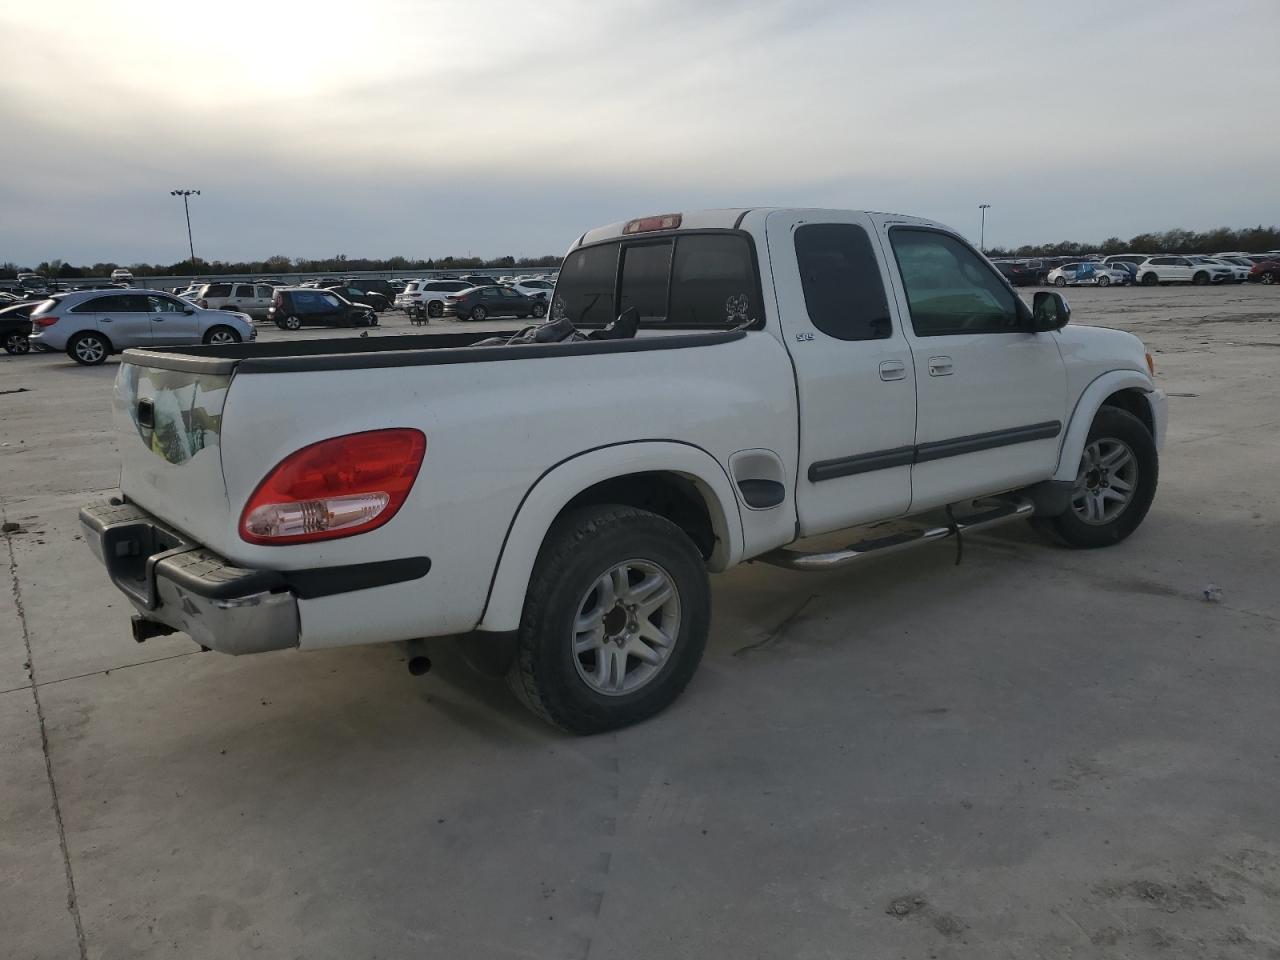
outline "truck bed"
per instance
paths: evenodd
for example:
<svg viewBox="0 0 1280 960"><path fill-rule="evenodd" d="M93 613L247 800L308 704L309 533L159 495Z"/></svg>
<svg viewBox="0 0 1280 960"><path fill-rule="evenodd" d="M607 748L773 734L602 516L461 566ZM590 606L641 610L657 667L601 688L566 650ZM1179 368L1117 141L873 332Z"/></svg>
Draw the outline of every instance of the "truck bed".
<svg viewBox="0 0 1280 960"><path fill-rule="evenodd" d="M689 348L722 344L741 339L747 333L739 329L710 331L690 330L645 330L632 339L477 347L473 345L496 334L487 332L305 339L201 346L139 348L125 351L122 361L150 368L213 375L365 369L500 361L544 357L583 356Z"/></svg>

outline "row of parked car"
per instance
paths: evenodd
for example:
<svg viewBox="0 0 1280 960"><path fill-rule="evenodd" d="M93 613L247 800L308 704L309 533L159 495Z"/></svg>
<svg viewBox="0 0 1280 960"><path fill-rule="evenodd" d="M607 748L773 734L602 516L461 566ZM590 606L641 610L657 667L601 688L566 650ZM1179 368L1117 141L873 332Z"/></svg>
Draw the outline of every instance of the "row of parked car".
<svg viewBox="0 0 1280 960"><path fill-rule="evenodd" d="M542 318L547 313L554 282L544 277L505 278L506 284L487 277L474 276L465 278L395 281L321 278L306 285L289 286L280 281L220 281L197 284L175 291L152 291L120 285L26 297L0 294L0 344L11 354L25 353L34 347L63 351L79 363L95 366L111 354L135 346L232 343L256 338L255 321L271 322L285 330L297 330L305 326L377 326L379 313L396 306L406 310L416 325L434 317L480 320L492 317Z"/></svg>
<svg viewBox="0 0 1280 960"><path fill-rule="evenodd" d="M1174 283L1187 283L1199 285L1249 281L1269 284L1280 282L1280 250L1261 254L1230 252L1208 255L1165 255L1123 254L1071 260L1067 258L993 261L1002 274L1016 285L1052 285L1060 287L1074 285L1119 286L1131 284L1152 285Z"/></svg>

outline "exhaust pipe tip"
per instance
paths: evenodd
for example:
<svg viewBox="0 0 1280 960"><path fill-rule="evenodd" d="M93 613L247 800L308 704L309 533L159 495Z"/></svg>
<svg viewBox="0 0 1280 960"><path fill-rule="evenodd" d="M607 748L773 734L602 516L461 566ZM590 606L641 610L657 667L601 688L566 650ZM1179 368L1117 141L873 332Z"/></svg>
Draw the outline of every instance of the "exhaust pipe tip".
<svg viewBox="0 0 1280 960"><path fill-rule="evenodd" d="M422 676L429 672L431 668L431 662L428 657L419 655L411 657L408 661L408 669L411 675L416 676Z"/></svg>

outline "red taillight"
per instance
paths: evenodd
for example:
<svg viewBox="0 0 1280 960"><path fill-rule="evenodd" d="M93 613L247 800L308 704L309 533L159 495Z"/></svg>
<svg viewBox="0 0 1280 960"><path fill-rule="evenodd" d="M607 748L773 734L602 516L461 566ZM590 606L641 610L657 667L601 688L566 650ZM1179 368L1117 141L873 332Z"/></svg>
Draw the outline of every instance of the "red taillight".
<svg viewBox="0 0 1280 960"><path fill-rule="evenodd" d="M318 442L289 455L268 474L249 499L240 518L240 537L247 542L270 545L299 543L345 537L373 530L388 522L404 503L415 481L425 453L426 439L422 432L409 428L395 428L346 435Z"/></svg>
<svg viewBox="0 0 1280 960"><path fill-rule="evenodd" d="M646 217L629 221L624 227L623 234L630 234L679 228L682 221L682 214L678 213Z"/></svg>
<svg viewBox="0 0 1280 960"><path fill-rule="evenodd" d="M31 318L34 325L42 328L52 326L58 322L59 317L55 315L38 315Z"/></svg>
<svg viewBox="0 0 1280 960"><path fill-rule="evenodd" d="M454 302L458 301L463 298L455 295L447 295L446 298L447 301Z"/></svg>

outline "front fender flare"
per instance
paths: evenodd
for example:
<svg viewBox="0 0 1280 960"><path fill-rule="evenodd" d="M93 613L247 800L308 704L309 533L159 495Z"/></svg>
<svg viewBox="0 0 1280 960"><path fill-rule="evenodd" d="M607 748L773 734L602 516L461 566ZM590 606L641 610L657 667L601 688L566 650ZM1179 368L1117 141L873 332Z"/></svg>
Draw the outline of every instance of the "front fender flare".
<svg viewBox="0 0 1280 960"><path fill-rule="evenodd" d="M1142 372L1134 370L1114 370L1103 374L1093 380L1080 396L1073 411L1060 448L1060 454L1054 480L1074 482L1089 430L1098 411L1106 398L1119 391L1129 389L1137 389L1148 395L1155 393L1155 388L1150 378ZM1153 418L1156 423L1157 443L1163 438L1162 413L1153 406Z"/></svg>
<svg viewBox="0 0 1280 960"><path fill-rule="evenodd" d="M500 554L478 630L497 632L518 629L527 588L536 559L549 527L566 505L578 494L600 482L637 473L656 472L678 473L694 482L706 502L718 543L709 564L712 570L723 570L741 561L744 549L741 517L732 485L722 465L704 449L684 442L662 440L616 444L584 452L553 466L534 483L517 509Z"/></svg>

